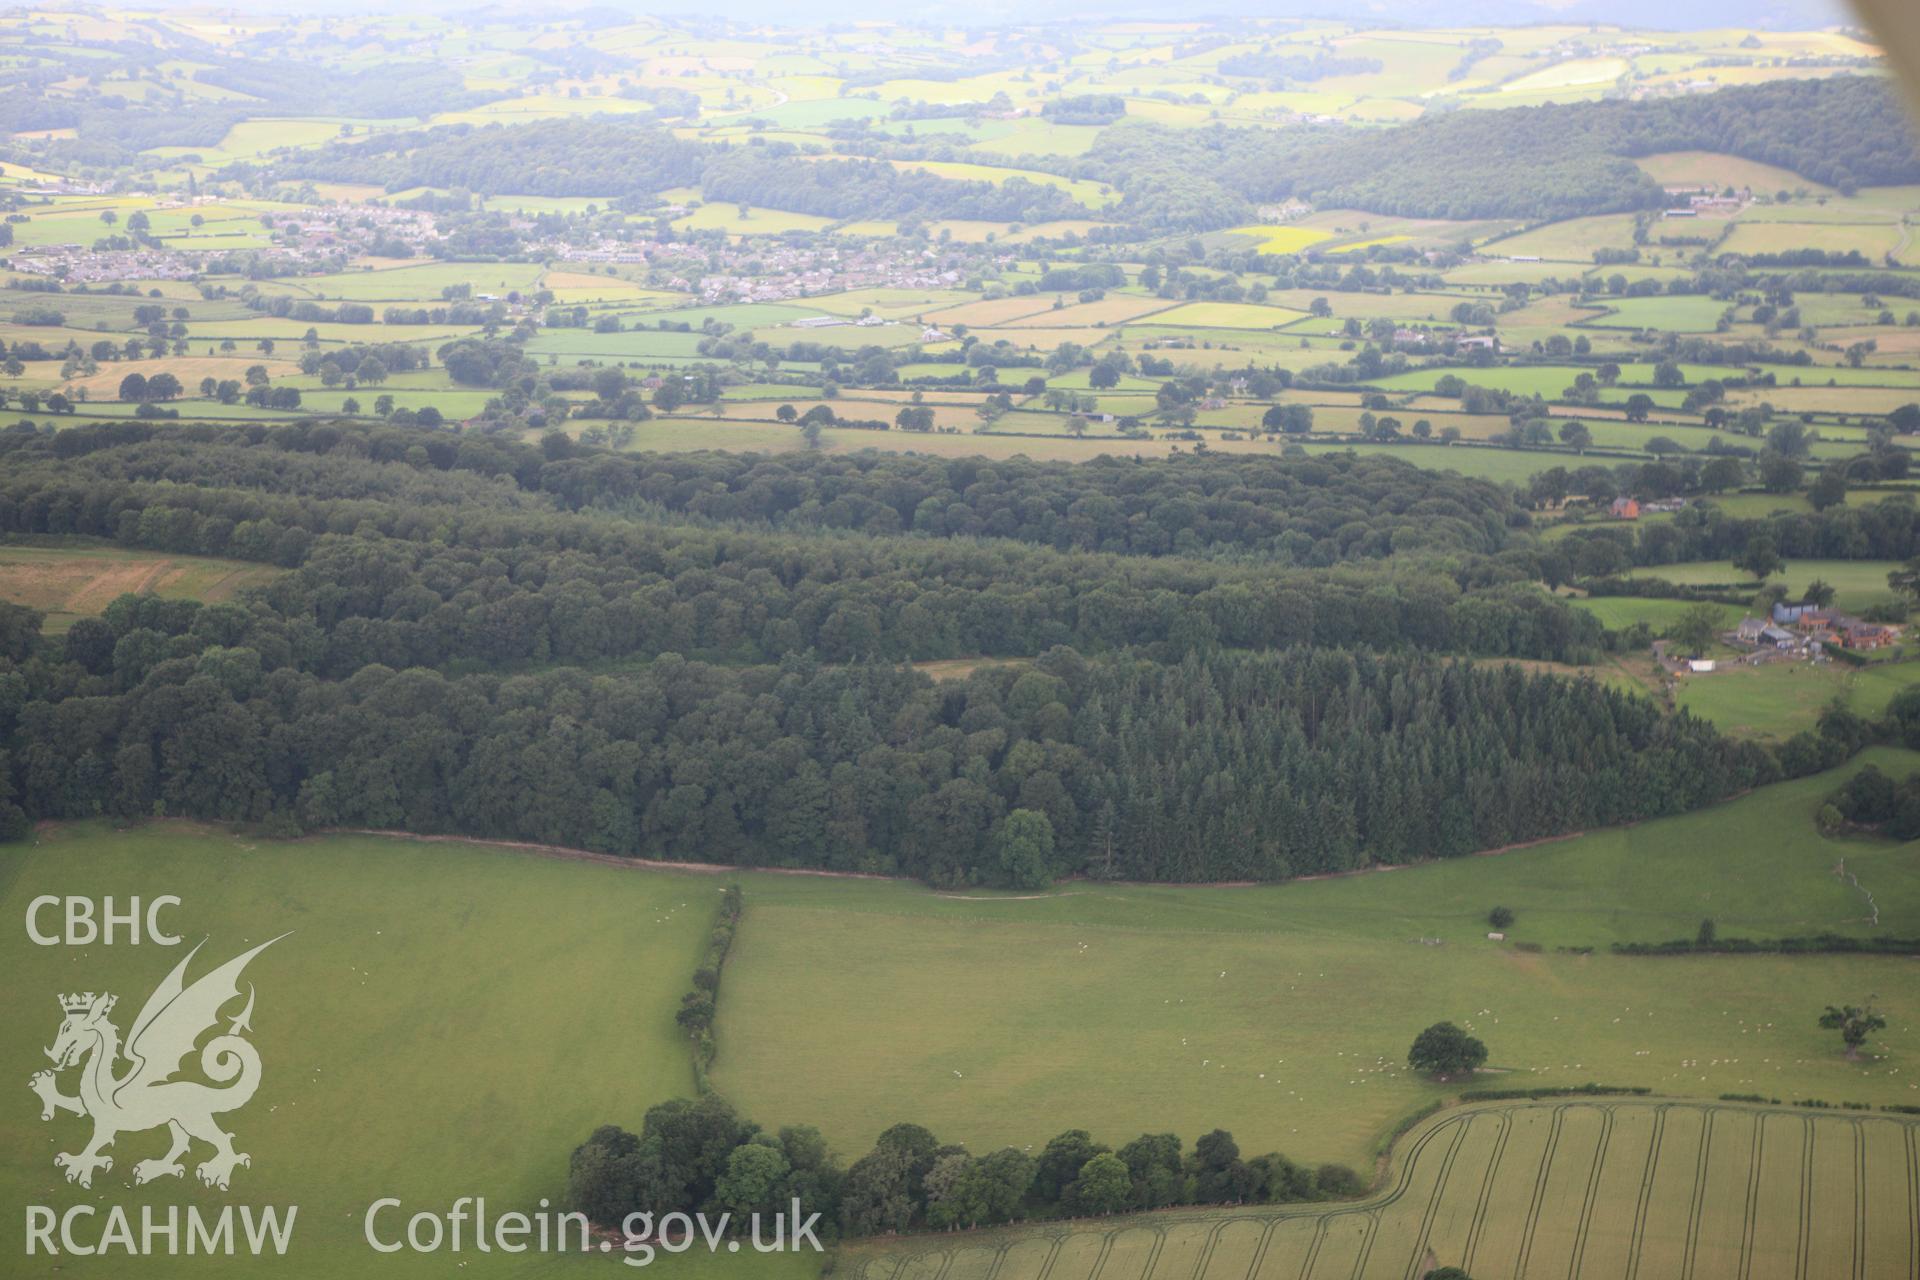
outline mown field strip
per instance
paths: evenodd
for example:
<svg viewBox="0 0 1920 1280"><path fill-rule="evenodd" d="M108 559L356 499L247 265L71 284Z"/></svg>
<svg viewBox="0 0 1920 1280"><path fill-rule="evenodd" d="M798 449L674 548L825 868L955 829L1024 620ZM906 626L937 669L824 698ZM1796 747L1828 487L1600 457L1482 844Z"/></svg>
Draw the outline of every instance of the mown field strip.
<svg viewBox="0 0 1920 1280"><path fill-rule="evenodd" d="M1497 1105L1446 1113L1418 1126L1400 1145L1390 1186L1369 1202L1238 1207L1061 1223L854 1248L846 1272L859 1280L1415 1280L1433 1266L1460 1265L1480 1280L1830 1280L1881 1280L1914 1275L1920 1262L1920 1119L1709 1103L1584 1100Z"/></svg>

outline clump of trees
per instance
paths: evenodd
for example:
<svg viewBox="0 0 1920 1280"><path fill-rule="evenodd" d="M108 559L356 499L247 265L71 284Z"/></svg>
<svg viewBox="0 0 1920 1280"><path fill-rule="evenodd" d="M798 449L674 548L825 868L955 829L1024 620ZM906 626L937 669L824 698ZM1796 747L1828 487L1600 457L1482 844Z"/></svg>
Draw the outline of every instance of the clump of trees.
<svg viewBox="0 0 1920 1280"><path fill-rule="evenodd" d="M1827 833L1840 833L1850 828L1872 830L1902 841L1920 838L1920 772L1916 772L1897 782L1870 763L1860 769L1826 799L1819 812L1817 823Z"/></svg>

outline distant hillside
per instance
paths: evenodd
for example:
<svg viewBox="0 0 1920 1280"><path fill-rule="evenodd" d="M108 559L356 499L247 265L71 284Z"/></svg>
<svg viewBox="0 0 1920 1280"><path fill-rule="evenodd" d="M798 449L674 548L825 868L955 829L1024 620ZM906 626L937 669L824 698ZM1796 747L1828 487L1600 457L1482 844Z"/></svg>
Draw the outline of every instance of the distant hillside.
<svg viewBox="0 0 1920 1280"><path fill-rule="evenodd" d="M1682 98L1449 112L1386 131L1336 126L1288 130L1231 129L1183 130L1130 121L1103 134L1072 172L1118 182L1127 197L1118 212L1149 223L1192 229L1229 225L1252 203L1291 197L1403 216L1559 218L1658 206L1664 199L1660 186L1631 163L1634 157L1679 150L1715 151L1776 165L1840 190L1920 181L1920 150L1901 104L1887 83L1860 76L1726 89Z"/></svg>

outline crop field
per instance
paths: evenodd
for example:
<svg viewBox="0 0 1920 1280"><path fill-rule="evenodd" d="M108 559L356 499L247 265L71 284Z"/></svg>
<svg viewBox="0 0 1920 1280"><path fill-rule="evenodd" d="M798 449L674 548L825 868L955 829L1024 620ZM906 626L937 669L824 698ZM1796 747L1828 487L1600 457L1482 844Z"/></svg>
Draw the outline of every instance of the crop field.
<svg viewBox="0 0 1920 1280"><path fill-rule="evenodd" d="M1110 295L1096 301L1065 306L1057 310L1050 309L1003 322L1004 328L1096 326L1120 324L1145 318L1159 312L1166 312L1173 304L1159 298Z"/></svg>
<svg viewBox="0 0 1920 1280"><path fill-rule="evenodd" d="M1114 1225L1092 1220L857 1248L843 1268L859 1280L938 1276L952 1280L1077 1280L1174 1276L1199 1280L1239 1280L1251 1276L1312 1280L1402 1280L1438 1266L1457 1266L1477 1277L1566 1276L1908 1276L1920 1243L1912 1206L1920 1195L1915 1156L1920 1120L1893 1116L1846 1116L1755 1106L1632 1100L1582 1100L1479 1105L1441 1113L1401 1139L1389 1188L1361 1203L1185 1211L1138 1217Z"/></svg>
<svg viewBox="0 0 1920 1280"><path fill-rule="evenodd" d="M647 1105L692 1092L691 1066L672 1014L712 922L713 877L655 874L485 849L355 837L259 843L193 824L165 823L121 833L95 823L42 832L35 844L0 847L0 906L16 923L38 893L181 897L172 921L190 940L209 939L195 973L273 935L292 931L247 969L258 990L252 1033L265 1068L255 1103L226 1119L253 1163L235 1174L234 1196L249 1203L300 1205L294 1246L273 1268L288 1276L327 1278L366 1269L376 1260L360 1236L364 1209L381 1195L443 1209L455 1196L487 1193L500 1208L528 1209L563 1190L568 1151L598 1123L637 1124ZM77 987L114 990L128 1018L183 953L147 946L33 947L15 927L6 951L9 979L1 999L11 1034L0 1053L8 1078L24 1083L59 1024L52 993ZM76 1139L74 1118L42 1124L36 1107L17 1105L0 1112L0 1191L12 1201L66 1206L100 1196L60 1181L50 1156ZM250 1258L143 1258L143 1276L256 1275L261 1265ZM134 1160L159 1153L165 1135L125 1133L104 1191L120 1196ZM21 1219L10 1213L0 1227L11 1276L72 1274L72 1259L22 1267ZM143 1188L139 1199L159 1206L207 1202L209 1194L189 1177ZM408 1253L378 1260L382 1273L442 1276L455 1264L446 1257ZM573 1274L574 1260L555 1254L517 1260L512 1275ZM540 1087L564 1070L565 1089Z"/></svg>
<svg viewBox="0 0 1920 1280"><path fill-rule="evenodd" d="M1229 234L1253 238L1257 252L1267 254L1294 254L1333 238L1333 233L1320 229L1281 224L1277 225L1262 225L1234 228Z"/></svg>
<svg viewBox="0 0 1920 1280"><path fill-rule="evenodd" d="M1339 245L1327 250L1331 254L1343 254L1359 251L1371 247L1397 244L1407 242L1412 237L1402 234L1389 234Z"/></svg>
<svg viewBox="0 0 1920 1280"><path fill-rule="evenodd" d="M0 545L0 599L43 611L48 631L63 632L79 617L96 616L121 594L151 594L170 599L195 599L210 603L229 599L243 587L263 584L278 575L275 569L255 563L125 549L108 544L63 546Z"/></svg>
<svg viewBox="0 0 1920 1280"><path fill-rule="evenodd" d="M1258 330L1277 328L1305 318L1305 313L1279 307L1240 303L1193 302L1154 316L1153 323L1157 325L1212 329L1235 329Z"/></svg>
<svg viewBox="0 0 1920 1280"><path fill-rule="evenodd" d="M974 301L927 312L923 318L930 323L945 326L960 324L976 327L988 327L1011 324L1027 317L1043 317L1053 310L1053 296L1035 294Z"/></svg>

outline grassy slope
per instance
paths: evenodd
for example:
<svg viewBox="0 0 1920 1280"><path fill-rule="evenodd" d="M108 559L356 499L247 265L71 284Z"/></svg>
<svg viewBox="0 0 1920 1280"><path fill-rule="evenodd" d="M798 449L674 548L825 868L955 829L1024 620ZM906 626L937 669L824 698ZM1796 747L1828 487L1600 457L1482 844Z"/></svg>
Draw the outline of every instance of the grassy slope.
<svg viewBox="0 0 1920 1280"><path fill-rule="evenodd" d="M6 1037L0 1071L19 1095L0 1112L0 1194L9 1203L221 1203L228 1198L190 1184L128 1188L133 1161L161 1151L161 1134L125 1134L113 1149L117 1164L87 1193L63 1183L50 1163L55 1150L73 1150L84 1132L72 1116L43 1124L24 1086L59 1024L58 992L107 988L119 993L121 1029L186 948L29 946L18 923L36 894L179 895L185 902L170 919L190 944L210 937L194 974L284 929L296 932L254 961L247 974L259 986L254 1035L266 1068L256 1100L225 1119L254 1163L235 1175L233 1202L300 1206L294 1249L273 1270L291 1278L347 1275L378 1262L381 1275L448 1274L455 1262L404 1254L377 1260L360 1240L360 1213L381 1195L441 1210L458 1195L486 1195L499 1213L561 1193L569 1149L600 1122L637 1126L647 1105L692 1092L690 1065L671 1018L711 922L712 877L647 874L478 849L352 838L250 843L215 830L168 823L125 835L91 824L44 834L36 845L0 848L0 907L14 924L4 940ZM13 1275L127 1274L112 1263L25 1268L19 1216L0 1219L0 1248ZM140 1275L249 1275L256 1263L145 1259ZM530 1257L515 1263L464 1255L474 1268L493 1275L549 1274L570 1263Z"/></svg>
<svg viewBox="0 0 1920 1280"><path fill-rule="evenodd" d="M1190 1136L1226 1124L1247 1148L1360 1163L1393 1119L1442 1092L1399 1065L1415 1031L1440 1017L1473 1025L1512 1084L1620 1081L1698 1097L1744 1091L1912 1102L1903 1046L1919 1015L1906 961L1841 957L1654 960L1555 954L1552 947L1689 936L1704 915L1742 937L1864 930L1861 900L1831 873L1842 856L1881 903L1883 932L1920 932L1920 886L1911 846L1820 839L1810 815L1836 779L1822 776L1769 789L1710 811L1509 854L1340 880L1238 890L1076 885L1037 900L943 897L908 885L771 879L753 884L753 920L739 942L721 1017L720 1087L762 1118L810 1115L846 1150L908 1116L973 1149L1041 1142L1060 1129L1082 1125L1111 1140L1166 1128ZM1873 993L1890 1009L1894 1058L1864 1069L1847 1066L1812 1021L1823 1004ZM1497 903L1519 912L1513 938L1546 944L1546 954L1523 954L1485 941L1484 912ZM1888 751L1873 758L1904 773L1917 758Z"/></svg>

